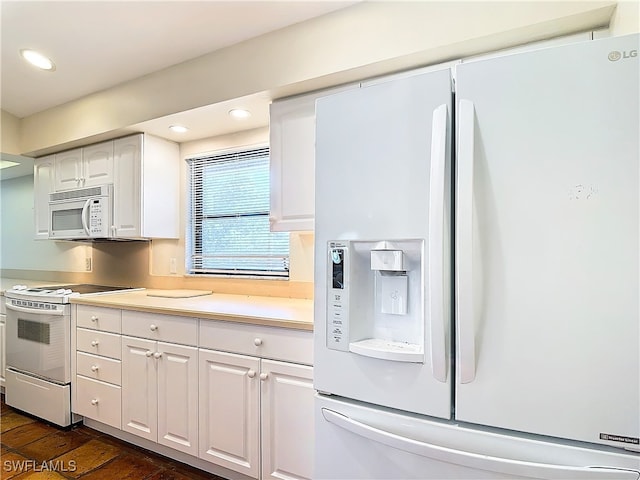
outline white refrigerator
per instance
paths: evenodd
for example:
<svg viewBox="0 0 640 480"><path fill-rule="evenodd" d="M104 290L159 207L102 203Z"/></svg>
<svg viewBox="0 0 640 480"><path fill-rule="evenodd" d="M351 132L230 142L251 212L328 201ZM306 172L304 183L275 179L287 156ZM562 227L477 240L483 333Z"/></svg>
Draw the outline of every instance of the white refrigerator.
<svg viewBox="0 0 640 480"><path fill-rule="evenodd" d="M315 478L471 478L547 478L640 479L640 172L639 35L630 35L514 54L396 77L319 99L316 105L315 336L314 384L316 389Z"/></svg>

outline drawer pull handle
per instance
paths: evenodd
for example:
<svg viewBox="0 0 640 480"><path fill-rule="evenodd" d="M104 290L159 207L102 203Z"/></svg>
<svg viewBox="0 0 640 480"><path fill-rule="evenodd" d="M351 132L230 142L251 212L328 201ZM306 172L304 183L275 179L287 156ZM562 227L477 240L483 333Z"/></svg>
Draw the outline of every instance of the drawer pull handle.
<svg viewBox="0 0 640 480"><path fill-rule="evenodd" d="M91 405L98 405L99 401L99 400L95 398L91 400Z"/></svg>
<svg viewBox="0 0 640 480"><path fill-rule="evenodd" d="M157 359L161 358L162 354L161 352L155 352L153 355L155 359Z"/></svg>
<svg viewBox="0 0 640 480"><path fill-rule="evenodd" d="M260 380L264 381L265 380L268 378L268 373L261 373L260 376Z"/></svg>
<svg viewBox="0 0 640 480"><path fill-rule="evenodd" d="M249 371L248 369L247 376L250 378L254 378L256 375L256 371L255 371L251 369Z"/></svg>
<svg viewBox="0 0 640 480"><path fill-rule="evenodd" d="M255 338L254 341L254 345L257 346L261 346L263 344L263 340L259 338Z"/></svg>
<svg viewBox="0 0 640 480"><path fill-rule="evenodd" d="M150 357L154 354L153 353L152 351L146 351L145 355L147 356L145 357Z"/></svg>
<svg viewBox="0 0 640 480"><path fill-rule="evenodd" d="M98 371L99 367L98 365L92 365L91 367L91 371L94 372Z"/></svg>
<svg viewBox="0 0 640 480"><path fill-rule="evenodd" d="M95 340L91 341L91 346L93 347L97 347L99 345L99 341L98 340Z"/></svg>
<svg viewBox="0 0 640 480"><path fill-rule="evenodd" d="M153 331L157 331L158 327L157 325L153 324L150 325L150 330Z"/></svg>
<svg viewBox="0 0 640 480"><path fill-rule="evenodd" d="M92 322L96 322L98 321L98 317L96 315L92 315L90 319Z"/></svg>

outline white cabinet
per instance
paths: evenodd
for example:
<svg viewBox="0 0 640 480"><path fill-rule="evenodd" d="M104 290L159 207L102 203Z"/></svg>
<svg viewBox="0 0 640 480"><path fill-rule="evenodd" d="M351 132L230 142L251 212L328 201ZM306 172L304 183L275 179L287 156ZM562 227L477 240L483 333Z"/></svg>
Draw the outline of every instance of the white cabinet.
<svg viewBox="0 0 640 480"><path fill-rule="evenodd" d="M55 155L50 155L45 157L39 158L34 160L34 217L35 239L48 239L49 235L49 194L54 191L54 163Z"/></svg>
<svg viewBox="0 0 640 480"><path fill-rule="evenodd" d="M179 148L177 144L160 138L144 134L131 135L114 141L114 198L113 229L117 238L179 238L179 180L180 176L179 159Z"/></svg>
<svg viewBox="0 0 640 480"><path fill-rule="evenodd" d="M72 389L73 403L72 408L73 412L117 428L121 426L121 314L120 310L78 305L75 312L75 321L76 327L72 341L76 347L74 365L71 369L76 372Z"/></svg>
<svg viewBox="0 0 640 480"><path fill-rule="evenodd" d="M200 326L200 346L223 349L227 351L199 348L200 388L199 408L200 428L200 458L255 478L311 479L313 462L313 400L312 367L290 362L297 361L312 363L312 332L202 320ZM286 361L271 360L274 356Z"/></svg>
<svg viewBox="0 0 640 480"><path fill-rule="evenodd" d="M260 458L260 387L259 383L260 359L253 357L209 350L200 349L199 354L200 385L199 406L199 454L200 458L255 478L259 478Z"/></svg>
<svg viewBox="0 0 640 480"><path fill-rule="evenodd" d="M317 98L353 88L358 88L357 84L274 101L270 107L270 190L271 194L270 221L272 231L285 231L314 230L315 199L315 102Z"/></svg>
<svg viewBox="0 0 640 480"><path fill-rule="evenodd" d="M0 313L0 387L4 387L5 383L6 355L5 347L6 343L6 316L4 312L4 297L0 297L0 299L2 302L2 313Z"/></svg>
<svg viewBox="0 0 640 480"><path fill-rule="evenodd" d="M179 238L180 175L179 146L173 142L144 134L136 134L130 136L108 141L47 156L34 161L34 200L35 238L42 239L49 237L48 201L49 193L113 183L113 222L111 226L112 236L121 239Z"/></svg>
<svg viewBox="0 0 640 480"><path fill-rule="evenodd" d="M309 366L266 360L261 360L261 411L262 479L311 479L313 474L314 428L313 406L314 402L313 368Z"/></svg>
<svg viewBox="0 0 640 480"><path fill-rule="evenodd" d="M187 343L196 344L197 320L178 316L150 314L124 311L123 316L123 333L134 334L148 338L140 338L127 335L122 337L122 430L194 456L198 454L198 364L196 347L154 340L170 338L180 340L179 333L188 332L182 339Z"/></svg>
<svg viewBox="0 0 640 480"><path fill-rule="evenodd" d="M55 154L54 185L55 191L89 187L113 182L113 140Z"/></svg>

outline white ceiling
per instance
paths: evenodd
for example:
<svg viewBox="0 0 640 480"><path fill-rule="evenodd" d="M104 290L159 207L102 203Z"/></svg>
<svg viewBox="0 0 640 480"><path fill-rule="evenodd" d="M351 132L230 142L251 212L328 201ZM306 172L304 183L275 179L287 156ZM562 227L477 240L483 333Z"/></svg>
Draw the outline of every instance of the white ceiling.
<svg viewBox="0 0 640 480"><path fill-rule="evenodd" d="M0 0L1 84L0 108L21 119L47 109L111 87L254 37L352 5L355 1L243 1L189 1L183 0L161 1L14 1ZM201 108L144 123L133 127L181 142L267 125L269 99L264 95L256 95L231 102ZM55 72L40 71L26 64L18 52L24 48L35 49L50 57L56 64ZM227 116L227 111L236 105L252 110L252 117L241 124ZM173 123L189 124L190 132L178 136L168 132L167 126ZM2 178L10 178L10 168L2 171Z"/></svg>

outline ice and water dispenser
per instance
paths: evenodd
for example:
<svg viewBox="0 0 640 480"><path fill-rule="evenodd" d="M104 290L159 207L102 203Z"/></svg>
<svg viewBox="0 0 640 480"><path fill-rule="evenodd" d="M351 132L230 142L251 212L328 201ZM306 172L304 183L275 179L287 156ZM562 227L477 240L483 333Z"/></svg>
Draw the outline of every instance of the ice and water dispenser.
<svg viewBox="0 0 640 480"><path fill-rule="evenodd" d="M328 243L327 347L334 350L347 351L365 356L394 361L424 363L424 240L364 241L332 241Z"/></svg>

